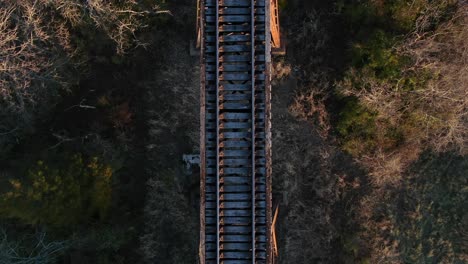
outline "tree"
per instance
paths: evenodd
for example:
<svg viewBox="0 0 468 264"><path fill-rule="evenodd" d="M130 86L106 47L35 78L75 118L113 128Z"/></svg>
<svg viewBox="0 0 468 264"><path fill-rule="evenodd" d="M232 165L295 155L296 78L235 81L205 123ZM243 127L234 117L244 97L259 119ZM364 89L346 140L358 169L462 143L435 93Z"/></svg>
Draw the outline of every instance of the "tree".
<svg viewBox="0 0 468 264"><path fill-rule="evenodd" d="M379 28L366 41L356 44L352 51L356 61L347 72L346 77L337 85L340 95L348 97L344 100L357 101L351 109L348 101L343 109L338 126L344 142L345 149L370 169L374 182L378 184L385 182L398 182L401 172L425 150L440 152L455 150L462 154L466 154L468 150L468 107L466 66L468 45L465 41L468 37L467 5L447 0L432 1L419 1L405 17L397 13L406 6L401 3L391 8L395 24L412 22L412 28L405 37ZM372 117L364 127L361 122L366 115ZM359 115L350 115L351 112L359 112Z"/></svg>
<svg viewBox="0 0 468 264"><path fill-rule="evenodd" d="M90 67L89 63L98 49L106 49L114 44L116 54L121 55L134 48L145 45L138 37L137 33L148 26L152 15L167 12L159 9L158 5L152 5L133 0L113 0L109 1L99 0L5 0L0 2L0 155L6 152L25 135L34 131L36 121L52 110L62 96L73 91L86 71Z"/></svg>
<svg viewBox="0 0 468 264"><path fill-rule="evenodd" d="M39 231L32 235L19 237L21 239L12 239L3 228L0 228L0 264L45 264L52 263L56 256L67 249L69 243L66 241L50 241L45 237L47 236L46 232Z"/></svg>
<svg viewBox="0 0 468 264"><path fill-rule="evenodd" d="M45 161L40 160L28 171L26 179L11 179L9 190L0 195L0 213L2 217L18 219L23 223L33 225L44 224L55 227L62 227L97 220L105 220L112 196L111 182L113 172L109 166L100 162L97 157L86 159L80 155L74 155L47 165Z"/></svg>

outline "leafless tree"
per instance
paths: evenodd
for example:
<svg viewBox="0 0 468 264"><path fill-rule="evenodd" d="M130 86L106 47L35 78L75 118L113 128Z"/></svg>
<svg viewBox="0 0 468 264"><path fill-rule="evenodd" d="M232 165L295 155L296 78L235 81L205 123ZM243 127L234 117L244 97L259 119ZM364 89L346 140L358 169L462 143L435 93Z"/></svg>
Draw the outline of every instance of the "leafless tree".
<svg viewBox="0 0 468 264"><path fill-rule="evenodd" d="M468 24L468 6L465 1L458 1L458 5L451 17L446 21L441 22L441 11L439 5L429 5L416 22L416 28L400 43L394 47L394 52L400 56L411 58L411 63L402 70L402 78L394 82L384 82L376 78L371 73L361 72L350 72L351 76L356 76L366 89L355 89L353 81L348 79L339 84L343 89L343 94L356 96L363 105L378 114L376 123L377 135L376 151L358 158L370 170L376 185L399 182L399 175L405 167L418 158L419 154L425 149L429 149L439 152L454 150L462 154L468 153L468 74ZM405 143L389 151L385 144L386 136L389 127L398 127L403 133ZM427 78L426 82L422 82L414 89L405 89L404 84L408 78ZM434 29L429 28L435 20L437 25Z"/></svg>
<svg viewBox="0 0 468 264"><path fill-rule="evenodd" d="M53 241L51 242L46 239L46 232L39 231L30 238L28 239L32 241L28 246L27 244L26 237L18 241L11 240L8 236L7 232L2 227L0 230L0 264L46 264L53 263L55 257L65 250L68 246L68 241Z"/></svg>
<svg viewBox="0 0 468 264"><path fill-rule="evenodd" d="M87 56L83 55L83 47L73 42L72 33L81 30L94 30L96 35L100 34L106 36L115 43L116 53L123 54L131 48L146 45L137 38L137 31L146 27L149 16L169 12L161 9L156 5L150 8L136 0L90 0L86 1L78 0L5 0L0 2L0 150L5 150L28 130L33 130L36 118L51 109L57 101L61 93L66 92L79 81L79 73L85 72Z"/></svg>
<svg viewBox="0 0 468 264"><path fill-rule="evenodd" d="M458 1L459 5L457 10L450 20L442 23L435 31L422 32L424 23L416 28L404 44L400 47L399 52L414 59L414 64L405 71L411 72L416 71L429 71L437 77L432 79L424 90L416 90L411 95L415 105L420 106L421 113L426 117L422 124L429 128L434 122L438 125L432 129L426 129L426 140L437 151L444 151L451 148L456 149L462 154L466 154L468 150L468 74L468 41L468 6L466 1ZM430 15L422 16L420 20Z"/></svg>

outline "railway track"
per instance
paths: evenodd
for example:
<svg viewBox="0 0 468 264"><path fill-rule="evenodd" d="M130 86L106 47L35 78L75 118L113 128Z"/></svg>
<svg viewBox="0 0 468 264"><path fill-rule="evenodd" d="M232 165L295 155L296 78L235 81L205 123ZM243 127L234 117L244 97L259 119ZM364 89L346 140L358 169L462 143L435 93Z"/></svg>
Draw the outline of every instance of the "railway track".
<svg viewBox="0 0 468 264"><path fill-rule="evenodd" d="M269 69L270 65L269 0L203 0L201 4L201 18L202 89L201 178L201 236L200 257L201 263L217 264L270 263L271 205L270 150L270 100Z"/></svg>

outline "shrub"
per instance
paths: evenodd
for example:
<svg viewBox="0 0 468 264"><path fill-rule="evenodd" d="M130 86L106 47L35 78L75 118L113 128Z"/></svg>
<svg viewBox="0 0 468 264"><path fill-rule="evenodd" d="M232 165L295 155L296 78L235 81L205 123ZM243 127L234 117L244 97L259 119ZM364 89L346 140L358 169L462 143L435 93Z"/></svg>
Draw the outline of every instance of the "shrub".
<svg viewBox="0 0 468 264"><path fill-rule="evenodd" d="M364 158L368 161L374 157L375 163L367 162L372 171L379 167L376 163L385 161L377 158L377 151L388 160L393 160L388 156L408 152L403 145L410 146L418 153L429 148L438 151L457 150L461 153L466 153L468 138L466 111L467 104L466 95L466 74L460 74L466 66L464 62L466 58L466 41L461 40L467 38L466 21L466 6L460 5L451 18L435 27L433 31L421 32L422 28L415 24L419 19L431 17L441 17L440 9L446 10L451 1L436 1L430 4L423 1L414 1L414 5L409 7L417 10L408 11L404 18L412 22L414 32L405 37L399 36L388 30L376 29L366 41L355 44L352 50L353 59L351 68L347 71L343 80L337 83L338 94L355 98L356 102L346 102L340 113L337 129L344 141L344 149L360 160ZM393 13L405 6L404 1L398 1L391 5L389 12ZM401 166L405 166L418 157L411 154L412 160L407 157L394 157L402 161Z"/></svg>
<svg viewBox="0 0 468 264"><path fill-rule="evenodd" d="M0 213L2 217L18 219L23 223L32 225L45 224L54 227L64 227L95 220L105 220L112 196L111 182L113 172L109 166L101 163L97 157L86 159L80 155L74 155L49 164L45 161L39 160L27 173L25 179L11 179L9 189L0 196Z"/></svg>
<svg viewBox="0 0 468 264"><path fill-rule="evenodd" d="M376 123L375 125L376 114L368 110L359 103L356 98L351 97L343 99L344 103L344 107L340 112L340 117L336 128L340 136L344 138L344 149L355 156L358 156L370 151L376 146Z"/></svg>

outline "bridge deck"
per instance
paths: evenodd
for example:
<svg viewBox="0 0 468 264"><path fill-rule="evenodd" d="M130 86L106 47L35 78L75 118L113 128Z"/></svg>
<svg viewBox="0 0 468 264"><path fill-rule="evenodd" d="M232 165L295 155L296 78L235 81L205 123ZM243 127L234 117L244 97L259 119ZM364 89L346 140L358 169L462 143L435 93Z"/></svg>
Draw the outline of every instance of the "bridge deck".
<svg viewBox="0 0 468 264"><path fill-rule="evenodd" d="M201 136L201 230L200 257L201 263L270 263L271 204L270 153L270 55L269 0L201 0L201 30L202 77L201 96L202 101L201 118L202 131Z"/></svg>

